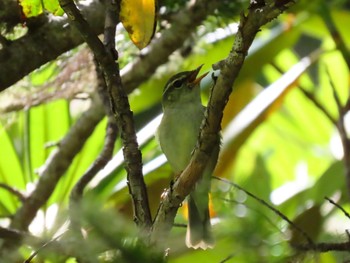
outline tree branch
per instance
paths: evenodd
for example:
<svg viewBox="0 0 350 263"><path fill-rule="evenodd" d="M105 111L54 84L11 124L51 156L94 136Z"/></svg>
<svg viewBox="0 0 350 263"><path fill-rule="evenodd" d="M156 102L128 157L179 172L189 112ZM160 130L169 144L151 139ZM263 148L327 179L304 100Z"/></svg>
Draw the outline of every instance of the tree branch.
<svg viewBox="0 0 350 263"><path fill-rule="evenodd" d="M0 188L7 190L7 191L15 196L22 202L24 202L26 198L25 195L24 195L18 190L4 183L0 183Z"/></svg>
<svg viewBox="0 0 350 263"><path fill-rule="evenodd" d="M160 245L166 238L172 227L174 218L181 203L193 188L195 184L199 179L211 154L211 151L217 142L217 135L219 132L224 108L227 103L233 84L237 77L243 64L249 48L253 41L261 26L269 22L278 16L284 10L293 4L293 1L275 1L267 1L265 6L257 8L250 6L247 16L242 13L239 28L232 49L225 60L221 65L221 73L211 91L209 100L197 145L193 153L190 163L174 183L172 189L168 189L158 211L153 227L151 235L151 241Z"/></svg>
<svg viewBox="0 0 350 263"><path fill-rule="evenodd" d="M77 28L77 29L94 54L96 60L105 74L106 82L111 104L111 108L121 133L121 137L123 144L123 151L126 167L129 190L132 197L134 210L134 219L141 229L146 230L150 227L152 221L149 208L147 192L142 173L142 164L141 153L138 147L133 119L133 115L131 111L127 96L124 90L119 73L119 66L111 55L106 49L95 33L91 30L89 25L78 10L73 1L67 0L60 0L59 2L62 8L68 16L71 25Z"/></svg>
<svg viewBox="0 0 350 263"><path fill-rule="evenodd" d="M337 49L339 50L342 55L349 70L350 70L350 53L347 47L346 43L343 38L336 26L331 14L330 9L327 2L321 1L319 4L319 10L325 24L327 28L330 33L333 40L335 44Z"/></svg>
<svg viewBox="0 0 350 263"><path fill-rule="evenodd" d="M343 212L344 216L348 218L349 219L350 219L350 215L342 206L338 204L334 201L331 199L327 197L324 198L328 201L328 202L332 204L337 208Z"/></svg>
<svg viewBox="0 0 350 263"><path fill-rule="evenodd" d="M8 241L13 242L19 242L20 240L24 240L25 244L37 250L34 255L38 254L39 250L46 248L47 252L56 253L60 255L66 255L67 257L71 256L70 248L62 244L58 243L57 239L61 237L62 235L59 236L50 240L40 238L21 231L16 230L7 228L0 227L0 240ZM1 256L2 262L19 262L14 259L15 256L10 253L8 253Z"/></svg>
<svg viewBox="0 0 350 263"><path fill-rule="evenodd" d="M63 53L83 43L83 40L77 31L71 27L67 27L68 20L64 19L50 20L41 16L46 21L38 23L35 27L29 28L27 34L20 38L11 42L0 50L0 92L12 85L34 70L38 68L42 65L56 58ZM99 1L93 1L90 5L81 7L82 12L87 19L91 21L92 29L97 35L103 32L103 25L104 5ZM0 12L1 15L9 20L14 18L6 16ZM19 7L17 7L19 14Z"/></svg>
<svg viewBox="0 0 350 263"><path fill-rule="evenodd" d="M84 190L87 185L93 178L108 162L112 158L113 154L114 147L115 141L118 136L118 129L110 107L110 101L105 80L103 70L102 72L96 60L94 59L97 78L97 90L105 110L108 120L106 131L105 140L103 148L100 154L94 162L79 180L74 187L71 193L70 198L70 203L74 202L78 202L81 198ZM115 50L115 35L117 23L118 22L114 19L118 16L111 10L113 4L109 1L106 8L106 15L104 33L104 38L109 40L108 41L110 49Z"/></svg>
<svg viewBox="0 0 350 263"><path fill-rule="evenodd" d="M107 116L108 120L106 131L104 146L101 152L97 158L89 168L82 176L75 185L70 194L69 204L70 226L71 229L75 238L75 243L81 246L86 246L86 242L81 233L81 220L83 219L81 207L81 201L84 189L88 184L96 175L112 158L115 142L118 136L118 127L112 113L110 105L110 100L105 79L104 74L96 60L94 60L95 64L97 79L98 83L97 88ZM114 10L114 3L108 1L106 8L105 28L104 33L105 44L107 50L111 50L111 54L114 55L115 47L115 35L117 23L118 10ZM89 260L90 255L79 255L78 261L84 262ZM106 45L107 41L108 45Z"/></svg>

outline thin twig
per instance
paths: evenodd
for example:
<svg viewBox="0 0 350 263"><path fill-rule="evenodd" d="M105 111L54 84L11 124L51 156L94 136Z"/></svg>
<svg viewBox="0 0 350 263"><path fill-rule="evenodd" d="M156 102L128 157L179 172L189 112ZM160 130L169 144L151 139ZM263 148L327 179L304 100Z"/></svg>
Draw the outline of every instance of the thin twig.
<svg viewBox="0 0 350 263"><path fill-rule="evenodd" d="M113 155L113 152L115 141L118 135L118 128L116 124L113 120L109 119L106 129L105 142L102 150L100 154L93 163L79 180L74 187L72 191L71 196L72 200L78 201L81 197L86 186L95 176L100 170L104 168L106 164L110 161Z"/></svg>
<svg viewBox="0 0 350 263"><path fill-rule="evenodd" d="M330 2L326 1L321 1L320 0L318 9L323 20L335 44L337 49L339 50L343 57L347 65L348 69L349 71L350 69L350 53L344 40L344 39L337 28L337 27L332 17L331 10L328 6Z"/></svg>
<svg viewBox="0 0 350 263"><path fill-rule="evenodd" d="M30 255L24 262L25 263L30 263L34 257L36 257L37 254L51 244L56 241L66 233L63 233L45 243L39 248Z"/></svg>
<svg viewBox="0 0 350 263"><path fill-rule="evenodd" d="M337 121L335 119L330 113L317 99L312 92L308 91L307 89L300 85L299 86L299 90L315 105L318 109L322 111L322 112L329 120L332 124L336 125Z"/></svg>
<svg viewBox="0 0 350 263"><path fill-rule="evenodd" d="M348 219L350 219L350 214L341 206L335 202L331 199L327 197L324 198L327 200L336 207L341 210Z"/></svg>
<svg viewBox="0 0 350 263"><path fill-rule="evenodd" d="M78 181L72 190L70 197L70 206L72 206L74 214L80 216L75 212L76 206L72 203L78 203L82 197L84 189L100 170L103 169L112 157L113 155L114 144L118 134L118 129L115 122L111 119L107 124L105 140L104 146L100 154L93 163Z"/></svg>
<svg viewBox="0 0 350 263"><path fill-rule="evenodd" d="M224 182L242 191L246 194L254 199L271 210L272 211L277 215L287 222L293 228L303 236L307 241L310 246L314 245L314 243L307 233L298 226L291 221L290 219L277 209L272 206L262 199L256 196L247 190L246 190L238 185L228 180L219 177L213 176L214 179Z"/></svg>
<svg viewBox="0 0 350 263"><path fill-rule="evenodd" d="M333 97L336 103L340 117L343 115L343 107L339 96L336 90L336 88L332 78L328 67L325 67L325 68L328 78L332 91Z"/></svg>
<svg viewBox="0 0 350 263"><path fill-rule="evenodd" d="M347 133L345 125L345 117L346 111L344 110L344 106L342 106L342 104L334 83L329 71L327 67L326 66L326 70L328 77L334 100L337 106L339 116L338 119L336 127L337 127L341 140L343 148L343 159L345 171L345 177L348 195L350 199L350 141L347 135Z"/></svg>
<svg viewBox="0 0 350 263"><path fill-rule="evenodd" d="M218 263L224 263L231 259L235 256L235 253L233 253L229 255L221 261Z"/></svg>
<svg viewBox="0 0 350 263"><path fill-rule="evenodd" d="M0 226L0 239L11 240L18 240L23 238L24 235L25 234L20 231L12 229L6 228Z"/></svg>
<svg viewBox="0 0 350 263"><path fill-rule="evenodd" d="M220 200L224 200L222 201L238 204L243 205L248 209L258 214L262 217L273 227L282 234L283 234L283 231L279 228L276 225L271 219L259 210L252 208L246 205L245 203L239 202L238 201L226 198L220 198Z"/></svg>
<svg viewBox="0 0 350 263"><path fill-rule="evenodd" d="M16 240L14 241L24 240L26 245L31 247L34 249L38 249L24 262L29 262L34 256L38 254L39 250L41 250L46 247L50 252L55 253L60 255L64 255L67 257L72 257L71 253L72 251L70 245L65 246L65 244L59 243L58 244L57 239L61 237L67 232L65 232L55 238L48 241L38 237L29 234L29 233L16 230L7 228L0 227L0 240ZM14 262L12 257L11 257L10 253L5 253L1 258L1 262ZM4 249L8 252L10 251Z"/></svg>
<svg viewBox="0 0 350 263"><path fill-rule="evenodd" d="M329 120L332 124L336 125L337 121L335 119L330 113L317 99L312 92L309 91L299 83L298 82L299 90L318 108L318 109L322 111L322 112ZM279 66L274 62L270 64L281 74L285 74L285 73L280 66Z"/></svg>
<svg viewBox="0 0 350 263"><path fill-rule="evenodd" d="M25 195L24 195L18 190L6 184L2 183L0 183L0 188L4 188L2 189L6 190L17 197L21 202L24 202L26 199Z"/></svg>
<svg viewBox="0 0 350 263"><path fill-rule="evenodd" d="M98 82L98 89L100 97L108 117L108 123L107 123L105 139L103 148L99 155L93 163L78 181L75 185L71 192L69 201L69 205L70 227L74 236L74 240L77 245L78 242L80 247L86 246L83 248L87 250L89 249L86 243L86 241L83 237L81 231L81 222L82 218L81 209L81 201L83 194L84 189L88 184L105 165L109 162L113 155L113 151L116 139L118 135L118 128L110 110L108 96L105 91L106 89L105 85L106 85L103 75L103 72L100 71L98 65L96 65L96 69ZM77 253L77 257L79 262L89 262L92 256L84 254ZM85 259L87 255L88 259Z"/></svg>
<svg viewBox="0 0 350 263"><path fill-rule="evenodd" d="M45 204L57 185L58 182L71 163L76 154L80 151L86 141L93 132L95 127L101 120L100 116L103 115L103 109L99 100L93 98L93 102L91 106L78 120L71 128L64 138L60 142L60 147L54 151L46 161L44 165L35 189L26 199L21 207L17 210L11 223L11 227L15 229L23 230L25 231L35 216L40 207Z"/></svg>
<svg viewBox="0 0 350 263"><path fill-rule="evenodd" d="M350 96L349 96L344 106L344 111L346 112L350 111Z"/></svg>

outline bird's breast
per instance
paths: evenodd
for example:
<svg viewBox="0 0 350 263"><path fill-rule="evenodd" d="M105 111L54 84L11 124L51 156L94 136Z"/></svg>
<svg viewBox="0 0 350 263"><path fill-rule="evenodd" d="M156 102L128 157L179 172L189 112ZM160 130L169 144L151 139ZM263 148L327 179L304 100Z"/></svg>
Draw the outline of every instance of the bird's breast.
<svg viewBox="0 0 350 263"><path fill-rule="evenodd" d="M201 123L204 115L203 112L203 107L199 108L189 109L191 110L179 109L169 110L165 112L158 130L158 134L160 145L175 173L181 172L186 166L191 158L191 154L196 144Z"/></svg>

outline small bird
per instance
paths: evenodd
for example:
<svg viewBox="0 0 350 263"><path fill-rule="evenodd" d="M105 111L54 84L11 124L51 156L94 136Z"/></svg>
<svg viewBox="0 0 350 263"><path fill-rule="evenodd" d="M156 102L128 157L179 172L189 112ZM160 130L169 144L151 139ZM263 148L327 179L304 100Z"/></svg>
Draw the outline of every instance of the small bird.
<svg viewBox="0 0 350 263"><path fill-rule="evenodd" d="M164 89L162 98L163 116L157 134L160 146L176 176L180 175L190 161L192 152L195 147L200 130L201 124L204 118L205 107L202 105L199 86L200 82L207 74L206 73L196 78L202 66L201 66L192 71L187 71L179 73L170 78ZM211 176L215 167L217 161L220 145L220 137L218 134L218 144L214 149L209 161L200 180L190 194L188 200L188 222L186 238L186 243L187 247L206 249L214 247L214 240L211 228L209 210L208 206Z"/></svg>

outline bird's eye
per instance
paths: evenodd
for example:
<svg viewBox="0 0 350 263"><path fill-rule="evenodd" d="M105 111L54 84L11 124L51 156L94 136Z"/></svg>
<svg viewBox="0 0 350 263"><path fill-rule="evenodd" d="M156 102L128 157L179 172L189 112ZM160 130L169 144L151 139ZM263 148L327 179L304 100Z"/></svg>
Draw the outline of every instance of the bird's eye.
<svg viewBox="0 0 350 263"><path fill-rule="evenodd" d="M175 88L180 88L182 85L182 81L181 80L177 80L173 82L174 89Z"/></svg>

